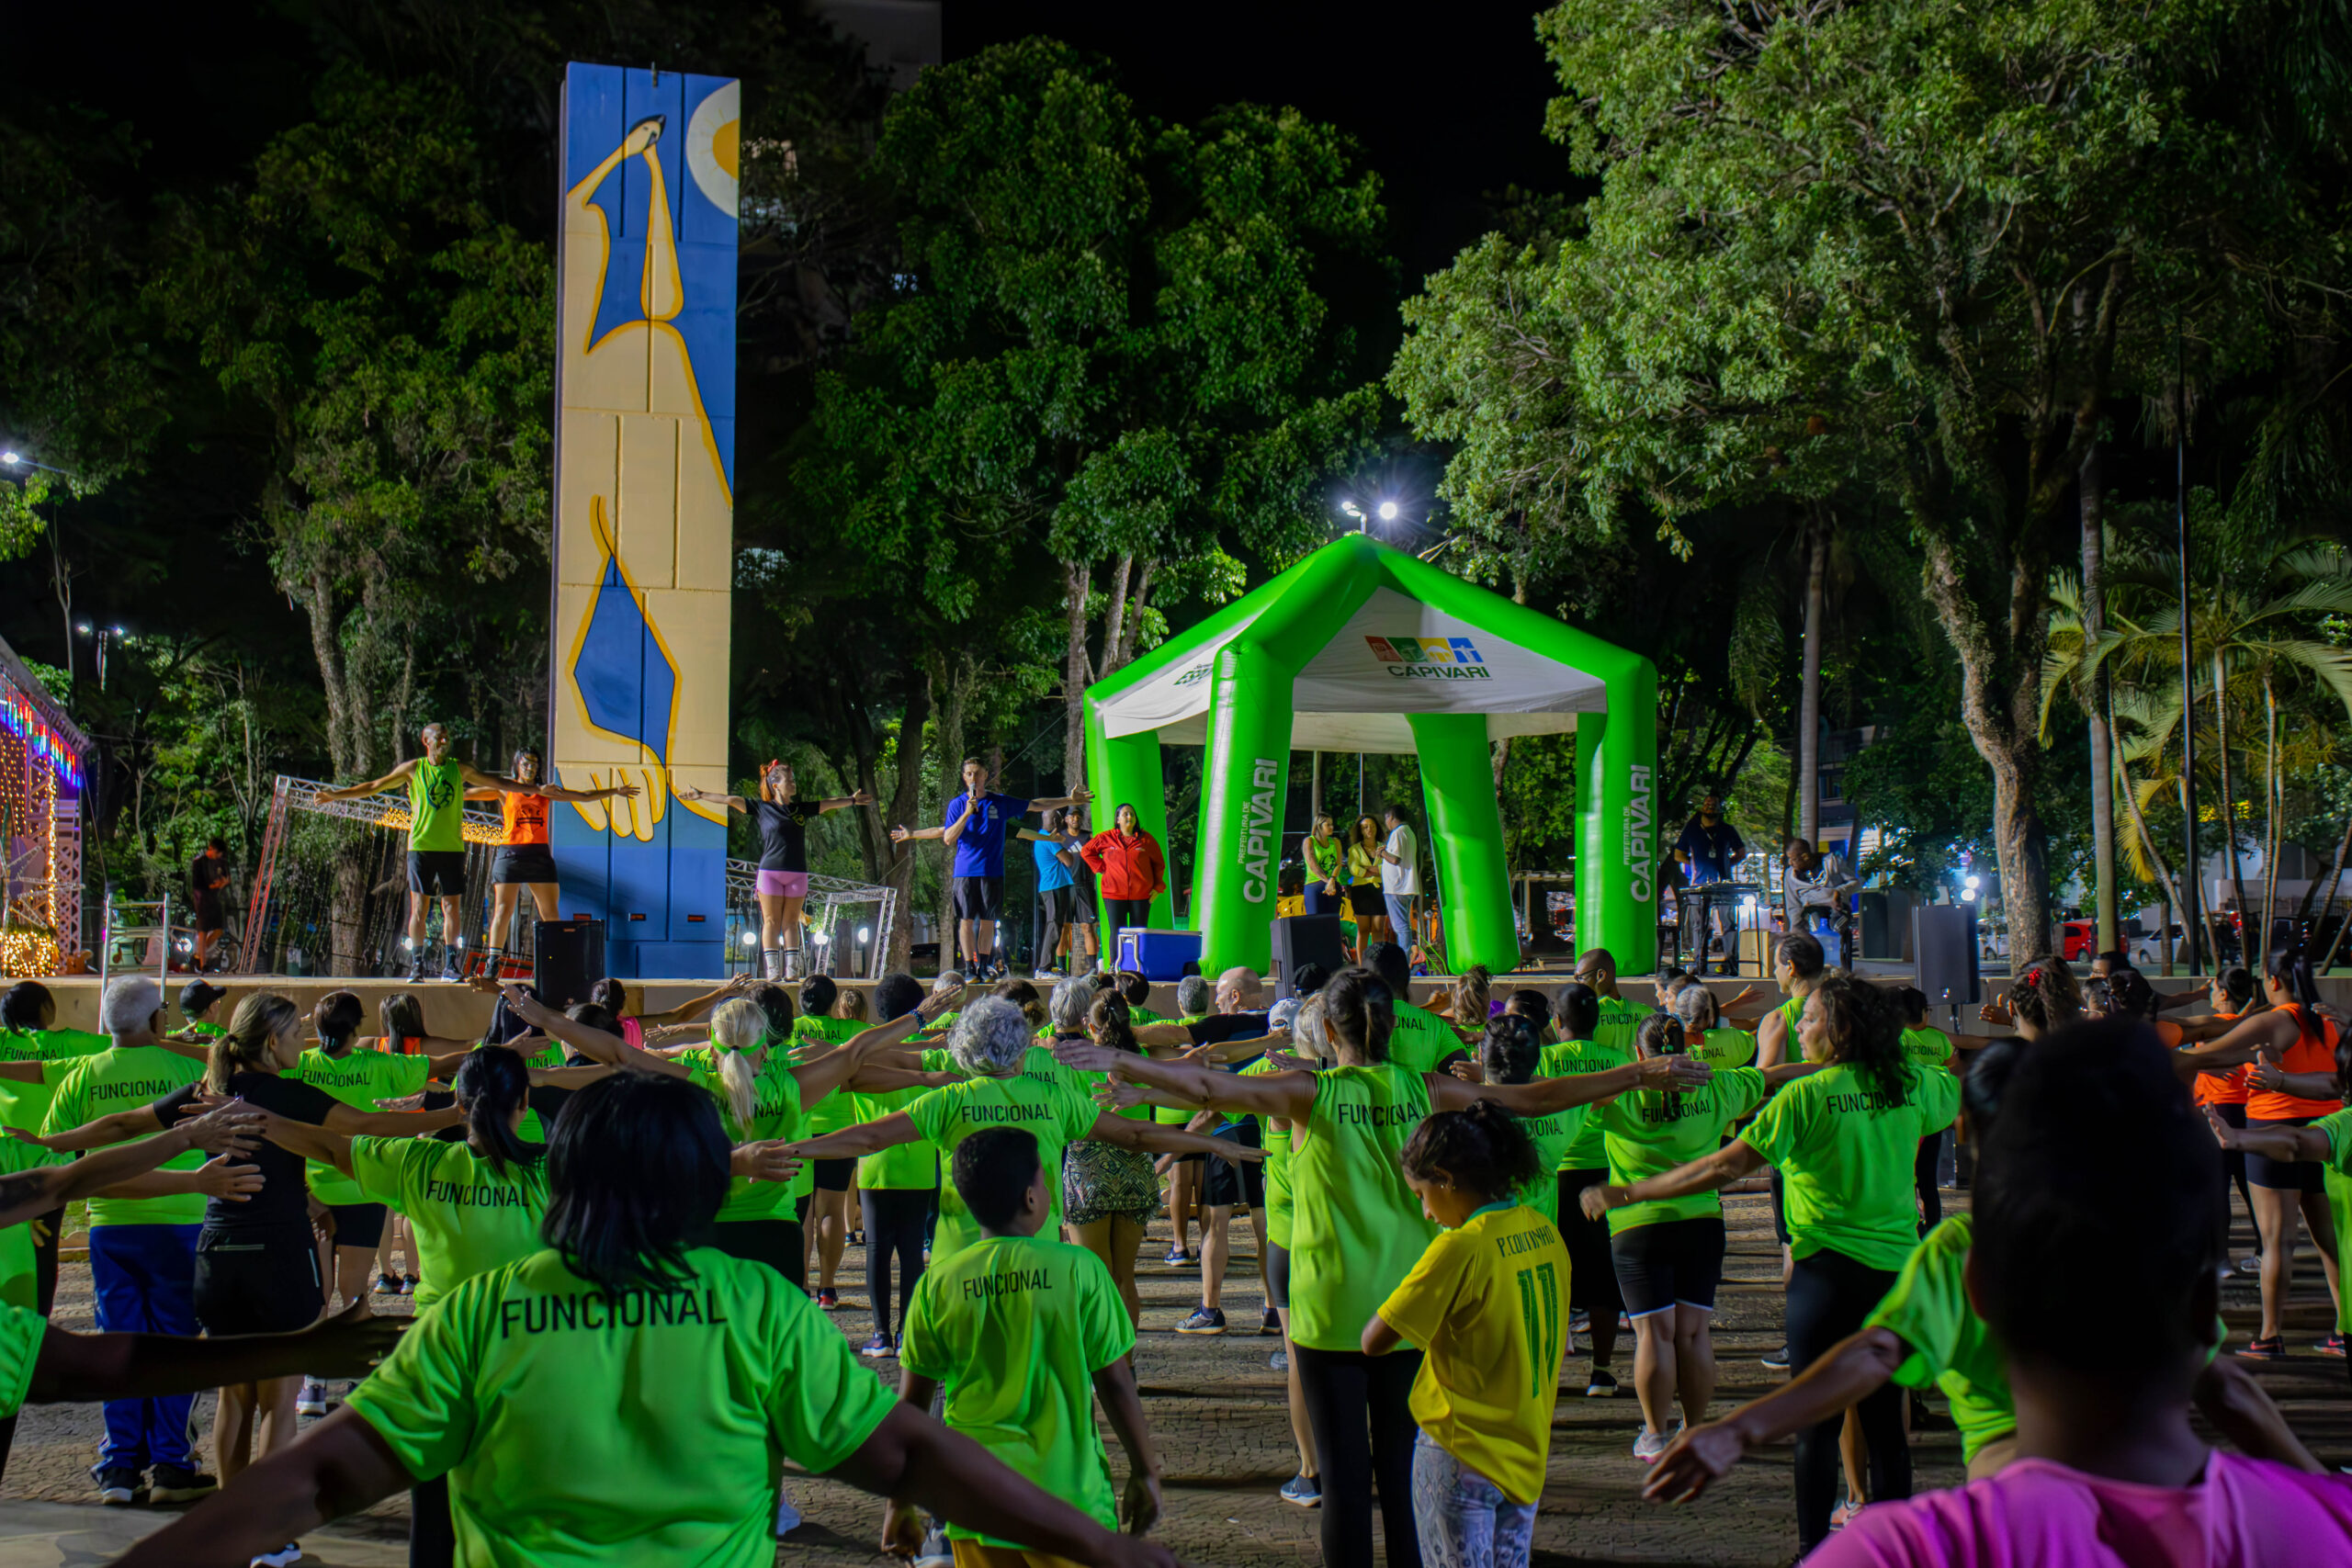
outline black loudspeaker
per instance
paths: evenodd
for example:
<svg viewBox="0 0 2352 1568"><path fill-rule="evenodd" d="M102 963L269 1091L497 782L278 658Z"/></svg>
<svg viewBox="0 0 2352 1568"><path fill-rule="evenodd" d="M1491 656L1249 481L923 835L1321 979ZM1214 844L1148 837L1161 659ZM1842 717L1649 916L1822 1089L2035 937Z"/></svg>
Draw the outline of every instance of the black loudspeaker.
<svg viewBox="0 0 2352 1568"><path fill-rule="evenodd" d="M1922 905L1913 910L1913 949L1917 964L1917 984L1932 1006L1974 1003L1981 1000L1977 912L1973 904Z"/></svg>
<svg viewBox="0 0 2352 1568"><path fill-rule="evenodd" d="M1295 995L1290 979L1303 964L1318 964L1333 974L1347 963L1342 944L1340 919L1334 913L1277 918L1271 922L1275 1000Z"/></svg>
<svg viewBox="0 0 2352 1568"><path fill-rule="evenodd" d="M534 941L534 985L541 1002L558 1010L588 999L590 987L605 976L605 921L594 918L537 921Z"/></svg>

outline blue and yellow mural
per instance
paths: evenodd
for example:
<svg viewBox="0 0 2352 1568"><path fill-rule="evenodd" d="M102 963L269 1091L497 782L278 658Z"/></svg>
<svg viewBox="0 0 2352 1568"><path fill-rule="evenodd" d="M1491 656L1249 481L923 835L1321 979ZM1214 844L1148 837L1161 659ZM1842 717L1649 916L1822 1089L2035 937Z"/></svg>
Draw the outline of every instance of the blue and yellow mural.
<svg viewBox="0 0 2352 1568"><path fill-rule="evenodd" d="M551 829L565 914L606 919L608 969L626 977L718 974L723 956L726 823L721 811L676 798L677 785L726 791L741 85L729 79L573 63L565 88L553 700L555 765L562 783L587 787L628 777L643 794L560 808Z"/></svg>

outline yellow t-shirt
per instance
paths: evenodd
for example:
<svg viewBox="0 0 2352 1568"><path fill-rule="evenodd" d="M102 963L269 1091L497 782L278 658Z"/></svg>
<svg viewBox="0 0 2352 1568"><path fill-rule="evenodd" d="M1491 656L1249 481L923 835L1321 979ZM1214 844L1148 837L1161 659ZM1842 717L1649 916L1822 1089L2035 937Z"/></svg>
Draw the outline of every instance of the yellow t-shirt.
<svg viewBox="0 0 2352 1568"><path fill-rule="evenodd" d="M1441 1233L1377 1314L1411 1343L1427 1348L1409 1401L1417 1424L1446 1452L1487 1479L1514 1504L1532 1504L1543 1489L1559 1372L1565 1348L1570 1264L1558 1231L1539 1212L1512 1201L1478 1209L1460 1229Z"/></svg>

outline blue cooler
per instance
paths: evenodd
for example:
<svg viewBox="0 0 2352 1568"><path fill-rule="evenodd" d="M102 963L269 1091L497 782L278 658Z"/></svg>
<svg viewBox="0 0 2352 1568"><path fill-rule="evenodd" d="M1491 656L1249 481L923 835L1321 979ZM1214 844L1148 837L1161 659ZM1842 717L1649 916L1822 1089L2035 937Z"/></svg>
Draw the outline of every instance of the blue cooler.
<svg viewBox="0 0 2352 1568"><path fill-rule="evenodd" d="M1171 983L1183 977L1188 965L1198 965L1201 953L1201 935L1194 931L1166 931L1121 927L1116 933L1115 967L1120 970L1138 972L1153 982Z"/></svg>

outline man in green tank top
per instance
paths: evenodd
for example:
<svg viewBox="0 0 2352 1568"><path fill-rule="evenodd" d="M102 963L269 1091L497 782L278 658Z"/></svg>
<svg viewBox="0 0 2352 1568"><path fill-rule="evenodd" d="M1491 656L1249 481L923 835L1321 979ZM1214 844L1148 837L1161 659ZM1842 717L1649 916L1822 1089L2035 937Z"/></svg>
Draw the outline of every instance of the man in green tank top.
<svg viewBox="0 0 2352 1568"><path fill-rule="evenodd" d="M424 755L405 761L382 776L366 783L322 792L315 799L322 803L362 798L405 786L410 808L408 874L411 893L407 935L411 952L410 981L423 980L427 971L427 900L437 896L441 904L443 943L442 977L453 980L460 978L466 862L462 828L463 803L468 787L534 795L538 787L494 775L450 757L451 743L446 728L437 721L425 725L420 736Z"/></svg>

